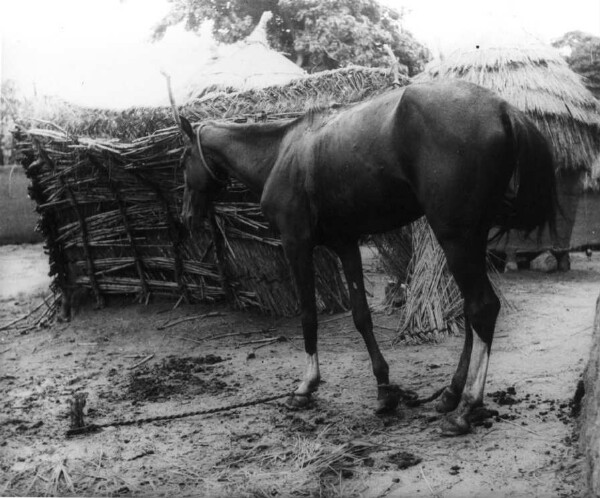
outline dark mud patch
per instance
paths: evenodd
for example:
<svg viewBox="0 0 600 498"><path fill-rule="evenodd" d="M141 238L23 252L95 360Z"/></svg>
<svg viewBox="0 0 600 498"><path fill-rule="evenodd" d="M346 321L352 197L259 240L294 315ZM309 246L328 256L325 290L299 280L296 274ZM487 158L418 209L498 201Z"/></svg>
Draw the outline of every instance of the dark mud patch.
<svg viewBox="0 0 600 498"><path fill-rule="evenodd" d="M144 365L122 377L122 373L115 369L111 370L108 375L113 387L121 387L120 391L112 389L100 396L117 400L127 399L134 402L149 401L153 402L170 400L176 397L185 399L201 395L211 395L235 391L240 387L237 383L229 383L222 378L232 374L221 364L229 359L210 354L205 356L195 357L170 357L152 365Z"/></svg>
<svg viewBox="0 0 600 498"><path fill-rule="evenodd" d="M521 425L529 425L533 417L542 422L547 422L553 420L557 420L565 424L571 424L573 418L577 417L577 392L573 399L567 401L558 399L546 398L536 393L525 393L521 395L517 395L516 388L514 386L486 394L494 402L508 411L498 414L496 412L495 417L496 422L505 421L514 421L522 418Z"/></svg>
<svg viewBox="0 0 600 498"><path fill-rule="evenodd" d="M206 394L218 394L229 388L229 384L222 379L223 371L214 366L224 361L222 357L213 355L198 357L176 357L168 358L153 366L140 369L131 374L127 388L128 398L138 401L158 401L170 399L174 395L196 396Z"/></svg>
<svg viewBox="0 0 600 498"><path fill-rule="evenodd" d="M520 403L522 401L516 397L516 390L514 386L510 386L504 390L500 390L487 394L488 397L492 398L492 400L501 406L512 405Z"/></svg>
<svg viewBox="0 0 600 498"><path fill-rule="evenodd" d="M491 428L493 424L492 419L497 418L501 416L497 410L492 409L482 406L475 409L468 417L468 421L472 426L477 427Z"/></svg>
<svg viewBox="0 0 600 498"><path fill-rule="evenodd" d="M387 462L396 468L401 470L417 465L422 462L422 458L417 456L412 453L404 451L400 451L387 455L386 459Z"/></svg>

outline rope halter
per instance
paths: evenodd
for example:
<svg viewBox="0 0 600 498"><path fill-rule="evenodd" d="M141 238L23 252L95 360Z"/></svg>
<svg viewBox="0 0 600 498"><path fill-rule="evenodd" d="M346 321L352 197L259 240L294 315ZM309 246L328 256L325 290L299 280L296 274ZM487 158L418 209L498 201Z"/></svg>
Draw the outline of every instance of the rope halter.
<svg viewBox="0 0 600 498"><path fill-rule="evenodd" d="M202 166L208 173L212 179L221 184L227 183L221 179L219 179L215 173L210 167L207 162L203 153L201 142L200 138L201 130L207 123L203 123L197 128L196 132L197 146L199 153L200 158L200 162Z"/></svg>

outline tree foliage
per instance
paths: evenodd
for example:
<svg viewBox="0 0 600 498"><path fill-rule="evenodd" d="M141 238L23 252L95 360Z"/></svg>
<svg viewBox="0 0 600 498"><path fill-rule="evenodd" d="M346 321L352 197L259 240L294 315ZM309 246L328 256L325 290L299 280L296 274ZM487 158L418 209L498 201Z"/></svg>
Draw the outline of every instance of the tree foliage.
<svg viewBox="0 0 600 498"><path fill-rule="evenodd" d="M572 31L567 33L553 43L553 46L560 49L569 48L570 54L565 57L567 62L572 70L584 77L584 82L587 88L593 93L596 98L600 99L600 37L589 34L579 31Z"/></svg>
<svg viewBox="0 0 600 498"><path fill-rule="evenodd" d="M377 0L169 0L171 5L169 13L154 29L154 38L159 40L170 26L182 23L187 30L197 32L205 21L213 21L213 35L218 42L231 43L244 39L252 32L263 12L269 10L274 14L267 26L268 38L272 47L285 54L292 60L309 71L328 69L354 64L368 66L389 65L383 45L388 44L400 62L406 66L410 75L420 72L430 56L429 51L408 32L401 28L402 15L394 10L379 4Z"/></svg>

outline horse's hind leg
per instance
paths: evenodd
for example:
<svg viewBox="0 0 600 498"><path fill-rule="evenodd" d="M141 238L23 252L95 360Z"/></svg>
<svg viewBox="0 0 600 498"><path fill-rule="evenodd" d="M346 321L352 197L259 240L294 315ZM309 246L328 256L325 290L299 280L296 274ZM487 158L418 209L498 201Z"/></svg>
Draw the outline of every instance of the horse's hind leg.
<svg viewBox="0 0 600 498"><path fill-rule="evenodd" d="M485 239L481 236L482 241L478 244L474 241L468 241L464 239L440 240L448 261L449 267L460 289L464 299L466 334L465 344L457 370L450 387L440 403L450 405L442 408L452 408L456 404L454 411L448 415L442 426L443 435L457 435L467 433L470 429L468 417L472 410L483 403L483 395L495 325L500 308L500 303L487 276L485 261Z"/></svg>
<svg viewBox="0 0 600 498"><path fill-rule="evenodd" d="M373 327L372 320L366 297L359 245L355 242L334 246L334 248L342 263L350 295L354 323L364 340L371 360L373 372L376 378L378 386L378 404L375 413L384 413L392 411L397 407L399 400L399 390L389 384L389 367L382 355L373 333Z"/></svg>

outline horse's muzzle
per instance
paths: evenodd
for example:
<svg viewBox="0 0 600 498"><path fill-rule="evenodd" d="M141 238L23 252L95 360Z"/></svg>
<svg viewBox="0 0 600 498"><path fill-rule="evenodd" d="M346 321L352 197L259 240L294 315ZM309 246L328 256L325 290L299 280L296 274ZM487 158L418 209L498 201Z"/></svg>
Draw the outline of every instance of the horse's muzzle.
<svg viewBox="0 0 600 498"><path fill-rule="evenodd" d="M207 218L210 204L208 195L187 189L184 192L183 203L181 213L181 219L183 223L189 231L193 231L199 228L202 224L203 220Z"/></svg>
<svg viewBox="0 0 600 498"><path fill-rule="evenodd" d="M184 211L182 211L180 217L183 224L186 228L188 231L192 231L194 228L194 224L195 220L193 215L191 213Z"/></svg>
<svg viewBox="0 0 600 498"><path fill-rule="evenodd" d="M184 225L188 231L196 231L202 226L203 222L207 217L207 212L194 212L190 210L182 210L181 215L181 220Z"/></svg>

